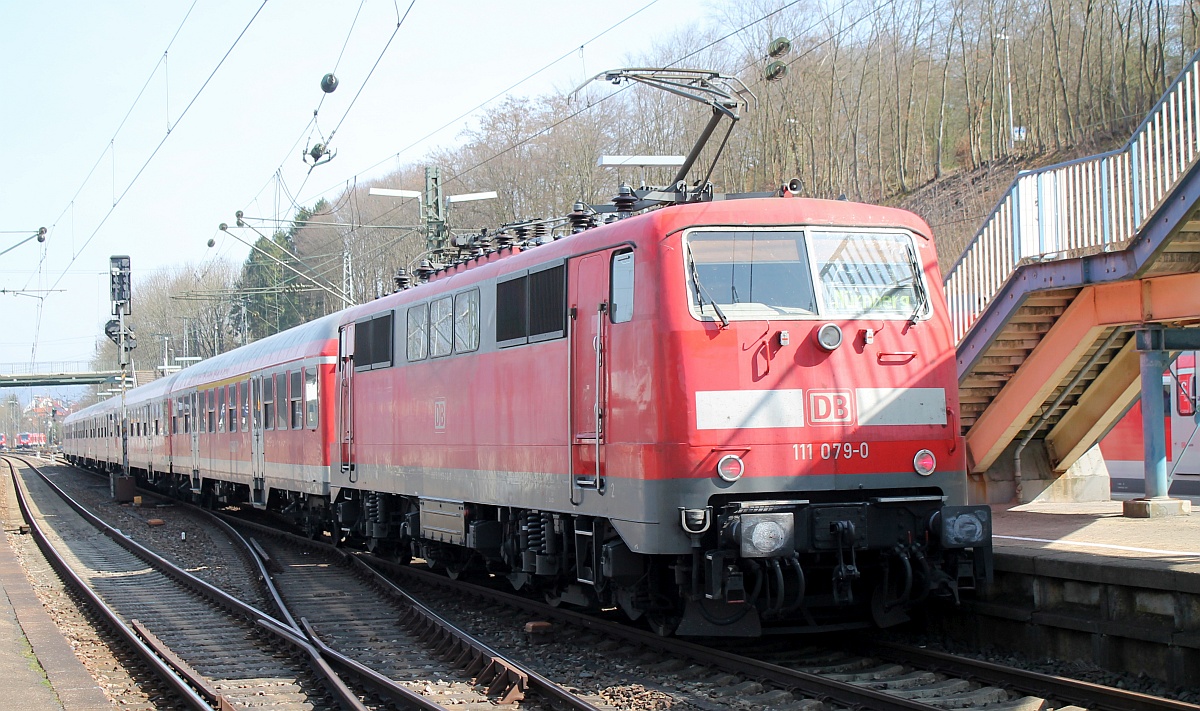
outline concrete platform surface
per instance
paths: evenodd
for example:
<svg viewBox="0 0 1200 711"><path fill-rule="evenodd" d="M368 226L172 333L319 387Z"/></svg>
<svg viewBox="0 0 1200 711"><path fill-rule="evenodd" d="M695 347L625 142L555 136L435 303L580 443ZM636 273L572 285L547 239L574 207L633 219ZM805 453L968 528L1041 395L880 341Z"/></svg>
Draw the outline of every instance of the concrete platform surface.
<svg viewBox="0 0 1200 711"><path fill-rule="evenodd" d="M109 711L114 708L92 676L75 655L72 647L42 605L9 543L10 533L0 532L0 689L0 708L7 709L81 711ZM11 490L11 481L0 487L0 520L5 531L15 531L23 522Z"/></svg>
<svg viewBox="0 0 1200 711"><path fill-rule="evenodd" d="M1076 564L1088 563L1126 571L1130 569L1152 571L1154 578L1183 576L1196 578L1183 586L1187 591L1200 590L1200 514L1161 518L1127 518L1122 513L1122 500L1084 503L1032 503L1020 505L993 505L993 532L996 554Z"/></svg>

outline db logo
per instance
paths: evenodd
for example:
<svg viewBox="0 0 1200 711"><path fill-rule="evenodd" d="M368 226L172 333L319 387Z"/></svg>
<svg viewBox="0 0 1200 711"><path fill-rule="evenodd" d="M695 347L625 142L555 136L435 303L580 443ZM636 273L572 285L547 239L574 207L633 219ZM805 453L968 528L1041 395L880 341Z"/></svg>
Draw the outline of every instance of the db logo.
<svg viewBox="0 0 1200 711"><path fill-rule="evenodd" d="M828 425L848 423L854 423L854 401L850 390L810 390L808 396L808 421L810 425Z"/></svg>
<svg viewBox="0 0 1200 711"><path fill-rule="evenodd" d="M445 431L446 427L446 400L438 398L434 402L434 427L435 431Z"/></svg>

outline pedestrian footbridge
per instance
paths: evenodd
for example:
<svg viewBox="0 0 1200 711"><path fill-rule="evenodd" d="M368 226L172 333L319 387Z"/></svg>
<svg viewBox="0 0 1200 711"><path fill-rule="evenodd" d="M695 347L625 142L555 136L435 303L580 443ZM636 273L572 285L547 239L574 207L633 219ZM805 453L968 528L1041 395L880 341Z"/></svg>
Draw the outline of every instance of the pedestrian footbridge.
<svg viewBox="0 0 1200 711"><path fill-rule="evenodd" d="M1029 500L1056 482L1092 448L1140 396L1143 370L1153 392L1162 393L1162 375L1173 353L1200 348L1200 154L1200 53L1196 54L1122 149L1020 174L946 277L946 292L955 331L961 404L960 414L974 496L981 501ZM1166 496L1165 452L1148 452L1147 496ZM1162 442L1162 397L1145 398L1144 413L1150 427L1157 411L1158 442Z"/></svg>

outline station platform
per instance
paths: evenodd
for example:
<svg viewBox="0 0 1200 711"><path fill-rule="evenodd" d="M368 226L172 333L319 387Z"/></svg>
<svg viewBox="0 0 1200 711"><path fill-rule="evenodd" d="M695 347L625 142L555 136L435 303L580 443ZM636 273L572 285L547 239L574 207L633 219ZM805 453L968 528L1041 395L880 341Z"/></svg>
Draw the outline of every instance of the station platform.
<svg viewBox="0 0 1200 711"><path fill-rule="evenodd" d="M24 522L13 496L11 478L0 476L0 519L4 531L0 545L0 679L4 680L0 707L14 709L80 711L109 711L114 708L96 681L75 655L71 645L43 607L11 546L10 538L22 535L19 531Z"/></svg>
<svg viewBox="0 0 1200 711"><path fill-rule="evenodd" d="M934 629L946 637L981 647L1021 653L1031 658L1074 661L1112 671L1140 674L1185 688L1195 688L1200 667L1200 506L1192 516L1145 519L1123 517L1121 500L1088 503L1041 503L992 505L995 581L986 589L964 599L960 608L931 619Z"/></svg>

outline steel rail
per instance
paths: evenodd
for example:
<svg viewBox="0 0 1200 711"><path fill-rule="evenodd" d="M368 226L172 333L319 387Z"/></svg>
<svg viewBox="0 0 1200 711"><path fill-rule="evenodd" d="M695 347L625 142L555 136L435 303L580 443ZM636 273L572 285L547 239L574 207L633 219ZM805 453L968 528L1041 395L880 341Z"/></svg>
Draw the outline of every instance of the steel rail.
<svg viewBox="0 0 1200 711"><path fill-rule="evenodd" d="M171 499L176 503L198 515L204 516L231 538L240 544L240 550L258 571L259 580L283 621L275 619L261 627L283 638L289 643L323 659L319 662L326 670L331 665L357 676L364 684L403 708L412 708L424 711L449 711L446 708L433 702L379 673L330 648L306 629L302 622L297 622L286 605L274 584L268 569L269 565L260 549L252 539L248 540L222 517L199 506ZM90 474L94 472L63 462L57 463ZM138 488L148 494L162 496L157 492ZM302 640L305 646L299 645Z"/></svg>
<svg viewBox="0 0 1200 711"><path fill-rule="evenodd" d="M169 660L159 656L151 645L142 639L134 629L124 623L112 608L103 601L66 562L50 542L33 515L27 500L23 485L10 458L6 456L3 460L9 467L19 508L37 544L54 568L68 585L81 595L137 657L142 661L190 707L202 711L211 711L219 706L220 700L212 690L193 688L186 679L183 671L175 667Z"/></svg>
<svg viewBox="0 0 1200 711"><path fill-rule="evenodd" d="M448 653L453 652L459 659L469 656L475 659L468 666L468 671L490 681L494 690L501 683L511 687L504 697L510 697L514 690L533 689L557 705L581 711L601 711L597 707L532 669L477 640L471 635L436 613L365 562L360 556L329 544L322 543L256 523L229 517L237 526L243 526L306 547L339 557L419 616L425 628L437 628L448 640L444 645ZM217 514L224 518L228 514Z"/></svg>
<svg viewBox="0 0 1200 711"><path fill-rule="evenodd" d="M137 543L94 514L64 491L34 465L23 459L17 458L33 471L66 503L92 525L113 541L157 570L217 605L248 620L271 633L277 638L304 653L313 672L324 681L327 690L335 696L343 707L352 711L368 711L362 702L328 666L318 651L294 630L288 633L288 626L272 616L183 570L151 550Z"/></svg>
<svg viewBox="0 0 1200 711"><path fill-rule="evenodd" d="M900 663L916 663L933 671L942 671L953 675L1060 701L1066 701L1099 711L1200 711L1200 705L1168 699L1073 679L1020 669L892 642L871 641L868 649L859 650L872 656Z"/></svg>

